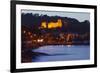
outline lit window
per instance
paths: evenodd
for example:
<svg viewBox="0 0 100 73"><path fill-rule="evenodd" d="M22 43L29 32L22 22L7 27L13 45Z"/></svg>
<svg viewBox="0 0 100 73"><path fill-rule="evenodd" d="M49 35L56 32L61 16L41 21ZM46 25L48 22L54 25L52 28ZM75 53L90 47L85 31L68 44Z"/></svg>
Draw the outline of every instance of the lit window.
<svg viewBox="0 0 100 73"><path fill-rule="evenodd" d="M28 32L29 35L32 33Z"/></svg>
<svg viewBox="0 0 100 73"><path fill-rule="evenodd" d="M39 39L36 41L40 42L43 42L43 39Z"/></svg>
<svg viewBox="0 0 100 73"><path fill-rule="evenodd" d="M34 36L31 35L30 37L32 38Z"/></svg>

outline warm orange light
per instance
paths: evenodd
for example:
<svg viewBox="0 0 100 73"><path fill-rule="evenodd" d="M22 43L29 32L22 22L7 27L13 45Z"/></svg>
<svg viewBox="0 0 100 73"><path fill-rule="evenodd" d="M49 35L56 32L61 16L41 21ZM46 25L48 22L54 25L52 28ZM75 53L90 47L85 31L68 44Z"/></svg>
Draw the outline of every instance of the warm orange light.
<svg viewBox="0 0 100 73"><path fill-rule="evenodd" d="M46 28L46 22L42 22L41 26L42 28Z"/></svg>
<svg viewBox="0 0 100 73"><path fill-rule="evenodd" d="M43 39L39 39L36 41L40 42L43 42Z"/></svg>
<svg viewBox="0 0 100 73"><path fill-rule="evenodd" d="M32 33L28 32L29 35Z"/></svg>
<svg viewBox="0 0 100 73"><path fill-rule="evenodd" d="M25 34L26 32L24 29L23 33Z"/></svg>
<svg viewBox="0 0 100 73"><path fill-rule="evenodd" d="M50 22L47 24L46 22L42 22L41 26L42 28L46 28L51 29L52 28L56 28L60 27L61 28L62 27L62 23L61 19L58 19L57 22Z"/></svg>
<svg viewBox="0 0 100 73"><path fill-rule="evenodd" d="M34 36L31 35L30 37L32 38Z"/></svg>

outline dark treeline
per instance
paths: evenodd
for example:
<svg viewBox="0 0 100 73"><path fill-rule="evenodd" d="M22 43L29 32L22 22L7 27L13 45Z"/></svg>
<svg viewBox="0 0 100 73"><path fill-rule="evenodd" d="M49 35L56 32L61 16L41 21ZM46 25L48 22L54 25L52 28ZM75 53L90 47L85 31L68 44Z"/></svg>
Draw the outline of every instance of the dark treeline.
<svg viewBox="0 0 100 73"><path fill-rule="evenodd" d="M82 34L83 33L90 32L90 22L88 20L82 21L84 22L80 22L76 19L74 18L64 17L58 16L54 16L42 15L44 14L39 15L38 13L34 14L30 13L25 14L23 12L21 15L21 22L22 26L25 26L31 29L32 29L32 30L34 33L37 32L35 33L40 32L42 31L38 28L41 26L41 22L44 21L48 22L52 21L55 22L59 19L63 20L62 21L63 26L62 27L58 29L54 29L56 33L57 32L58 32L59 29L60 31L61 32L67 32L78 33ZM47 32L47 30L49 31L50 31L52 30L48 29L45 31Z"/></svg>

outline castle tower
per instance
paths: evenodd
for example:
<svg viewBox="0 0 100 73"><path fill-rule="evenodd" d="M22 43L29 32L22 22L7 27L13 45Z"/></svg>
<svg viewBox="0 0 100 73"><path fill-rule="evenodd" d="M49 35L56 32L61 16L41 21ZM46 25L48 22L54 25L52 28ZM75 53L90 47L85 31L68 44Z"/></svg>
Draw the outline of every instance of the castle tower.
<svg viewBox="0 0 100 73"><path fill-rule="evenodd" d="M62 23L61 19L58 19L58 27L62 27Z"/></svg>
<svg viewBox="0 0 100 73"><path fill-rule="evenodd" d="M46 23L45 21L41 23L41 27L43 28L47 28Z"/></svg>

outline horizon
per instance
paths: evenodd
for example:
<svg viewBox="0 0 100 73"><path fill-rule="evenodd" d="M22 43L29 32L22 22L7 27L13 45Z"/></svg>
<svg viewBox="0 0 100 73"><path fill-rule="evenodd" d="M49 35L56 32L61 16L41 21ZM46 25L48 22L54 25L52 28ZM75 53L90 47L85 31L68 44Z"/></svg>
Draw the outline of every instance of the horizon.
<svg viewBox="0 0 100 73"><path fill-rule="evenodd" d="M59 16L63 17L74 18L78 20L80 22L82 22L86 20L90 21L90 13L82 12L69 12L55 11L48 11L34 10L22 10L21 13L27 14L28 13L32 13L33 15L36 14L42 15L55 16Z"/></svg>

